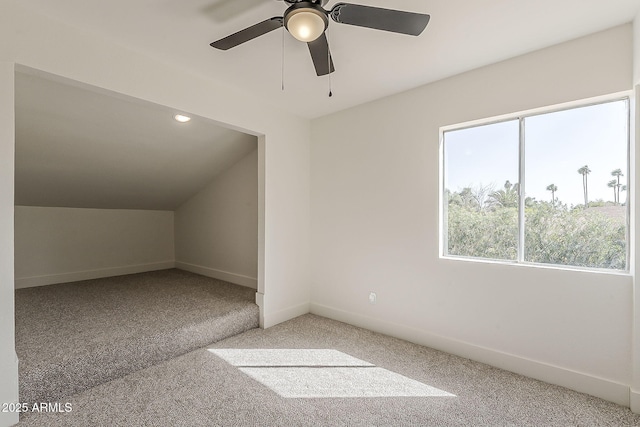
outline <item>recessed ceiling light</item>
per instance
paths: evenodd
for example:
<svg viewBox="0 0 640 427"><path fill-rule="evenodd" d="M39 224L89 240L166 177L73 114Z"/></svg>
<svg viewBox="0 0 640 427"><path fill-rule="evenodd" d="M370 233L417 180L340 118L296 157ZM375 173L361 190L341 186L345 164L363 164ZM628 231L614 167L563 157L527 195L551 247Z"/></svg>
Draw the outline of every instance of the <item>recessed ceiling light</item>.
<svg viewBox="0 0 640 427"><path fill-rule="evenodd" d="M179 114L176 114L174 117L175 120L181 123L185 123L191 120L191 118L187 116Z"/></svg>

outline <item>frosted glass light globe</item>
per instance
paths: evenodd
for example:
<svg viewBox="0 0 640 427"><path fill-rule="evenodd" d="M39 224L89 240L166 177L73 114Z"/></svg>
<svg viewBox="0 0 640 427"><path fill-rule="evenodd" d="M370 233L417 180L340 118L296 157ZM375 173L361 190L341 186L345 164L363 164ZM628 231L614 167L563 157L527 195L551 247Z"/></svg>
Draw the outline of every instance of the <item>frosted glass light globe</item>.
<svg viewBox="0 0 640 427"><path fill-rule="evenodd" d="M322 35L326 28L326 20L316 12L302 9L299 9L292 12L288 17L286 24L287 30L298 40L304 42L310 42L315 40Z"/></svg>

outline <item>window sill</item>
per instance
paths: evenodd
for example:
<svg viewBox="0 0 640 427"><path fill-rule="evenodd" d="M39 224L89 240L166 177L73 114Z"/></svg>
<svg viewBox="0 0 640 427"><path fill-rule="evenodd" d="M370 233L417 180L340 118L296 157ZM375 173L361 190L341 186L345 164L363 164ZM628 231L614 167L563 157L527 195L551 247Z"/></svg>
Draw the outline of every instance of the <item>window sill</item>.
<svg viewBox="0 0 640 427"><path fill-rule="evenodd" d="M527 262L510 261L506 260L484 259L459 256L441 255L439 258L446 261L473 263L496 265L511 267L566 271L572 272L600 274L631 277L632 275L630 271L605 269L574 266L568 266L552 264L546 264Z"/></svg>

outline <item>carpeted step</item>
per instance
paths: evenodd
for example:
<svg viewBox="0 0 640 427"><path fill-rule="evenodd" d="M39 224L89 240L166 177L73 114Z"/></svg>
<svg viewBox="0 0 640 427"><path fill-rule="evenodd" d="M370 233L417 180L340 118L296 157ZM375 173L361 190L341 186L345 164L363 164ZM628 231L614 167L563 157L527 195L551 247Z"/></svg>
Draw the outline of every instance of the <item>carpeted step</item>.
<svg viewBox="0 0 640 427"><path fill-rule="evenodd" d="M16 349L20 362L20 401L25 403L50 402L76 393L237 334L258 327L259 315L258 307L254 302L255 290L174 269L162 271L33 288L16 290Z"/></svg>

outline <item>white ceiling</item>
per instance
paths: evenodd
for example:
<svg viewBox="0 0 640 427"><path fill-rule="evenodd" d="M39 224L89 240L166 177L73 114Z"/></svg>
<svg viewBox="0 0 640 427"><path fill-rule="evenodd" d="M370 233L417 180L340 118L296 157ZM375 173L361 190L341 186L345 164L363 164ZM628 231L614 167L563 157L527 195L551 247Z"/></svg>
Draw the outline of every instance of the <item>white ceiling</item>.
<svg viewBox="0 0 640 427"><path fill-rule="evenodd" d="M189 123L180 124L172 118L175 112L169 108L90 88L29 74L16 73L16 144L15 205L126 209L173 210L208 184L219 174L257 147L257 137L224 128L208 119L193 117Z"/></svg>
<svg viewBox="0 0 640 427"><path fill-rule="evenodd" d="M528 52L632 21L640 8L639 0L395 0L354 0L355 3L431 14L431 21L423 34L418 38L329 22L328 37L336 68L331 78L334 97L328 98L328 77L316 77L307 47L286 34L285 45L285 91L281 90L283 31L277 30L228 51L219 51L208 46L211 42L273 16L281 16L287 4L276 0L121 0L99 1L75 0L22 0L21 4L73 26L98 34L128 48L202 76L223 82L253 96L261 98L290 113L313 118ZM338 1L332 0L324 7L329 9Z"/></svg>

